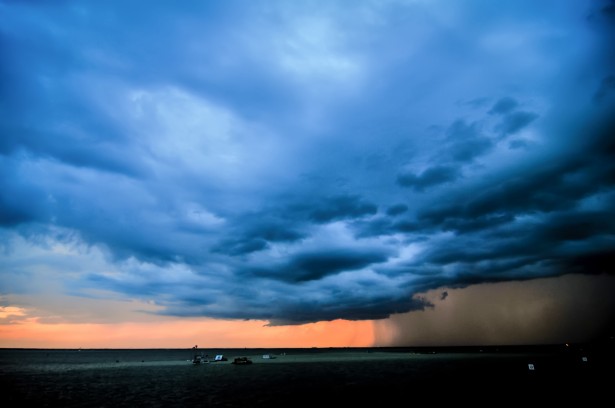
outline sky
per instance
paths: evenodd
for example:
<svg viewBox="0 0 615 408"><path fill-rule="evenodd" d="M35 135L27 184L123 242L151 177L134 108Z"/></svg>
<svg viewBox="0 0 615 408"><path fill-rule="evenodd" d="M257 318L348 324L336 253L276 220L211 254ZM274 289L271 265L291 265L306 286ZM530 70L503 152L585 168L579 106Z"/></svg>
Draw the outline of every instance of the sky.
<svg viewBox="0 0 615 408"><path fill-rule="evenodd" d="M489 1L485 0L235 1L65 1L43 2L0 0L0 347L283 347L479 345L586 342L615 333L615 56L615 2L604 0Z"/></svg>

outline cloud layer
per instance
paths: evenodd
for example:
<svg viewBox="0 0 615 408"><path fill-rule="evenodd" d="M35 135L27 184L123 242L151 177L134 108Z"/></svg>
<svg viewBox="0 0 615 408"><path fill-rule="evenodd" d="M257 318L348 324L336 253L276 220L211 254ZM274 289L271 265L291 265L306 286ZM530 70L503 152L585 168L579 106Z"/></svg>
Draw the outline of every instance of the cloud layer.
<svg viewBox="0 0 615 408"><path fill-rule="evenodd" d="M613 43L614 4L600 1L526 1L487 5L480 1L391 2L183 2L177 5L111 1L78 3L0 2L0 51L4 62L0 68L0 232L2 236L0 287L3 294L29 293L24 274L55 276L60 290L87 297L99 289L123 298L155 302L165 315L264 320L276 325L339 319L378 319L432 305L418 294L435 288L530 279L569 274L612 274L615 269L615 101ZM39 257L22 255L37 248L44 250Z"/></svg>

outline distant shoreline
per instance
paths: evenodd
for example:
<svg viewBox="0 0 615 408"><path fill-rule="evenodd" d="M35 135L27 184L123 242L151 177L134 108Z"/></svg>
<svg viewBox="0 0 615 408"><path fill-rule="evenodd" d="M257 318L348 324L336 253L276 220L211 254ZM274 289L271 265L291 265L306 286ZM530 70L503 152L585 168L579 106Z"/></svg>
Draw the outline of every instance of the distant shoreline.
<svg viewBox="0 0 615 408"><path fill-rule="evenodd" d="M403 346L341 347L246 347L242 348L228 347L199 347L198 350L273 350L287 351L289 350L318 351L364 351L397 352L415 351L420 352L436 351L449 352L482 352L513 351L552 350L571 350L575 349L592 348L611 347L615 346L615 342L608 343L604 342L588 342L586 343L544 344L524 345L486 345L456 346ZM182 347L156 347L152 348L144 347L123 347L119 348L93 347L56 348L34 347L0 347L0 350L56 350L60 351L97 350L192 350L192 347L180 348Z"/></svg>

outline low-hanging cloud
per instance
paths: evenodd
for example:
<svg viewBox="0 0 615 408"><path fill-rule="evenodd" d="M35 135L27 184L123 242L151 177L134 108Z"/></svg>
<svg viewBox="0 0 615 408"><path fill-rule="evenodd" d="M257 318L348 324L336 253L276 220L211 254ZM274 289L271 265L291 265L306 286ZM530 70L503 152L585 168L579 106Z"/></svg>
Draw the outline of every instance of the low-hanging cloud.
<svg viewBox="0 0 615 408"><path fill-rule="evenodd" d="M427 169L418 175L410 173L404 174L400 174L397 179L398 185L405 187L410 187L419 192L438 185L455 181L456 179L460 177L459 170L451 166L435 166Z"/></svg>

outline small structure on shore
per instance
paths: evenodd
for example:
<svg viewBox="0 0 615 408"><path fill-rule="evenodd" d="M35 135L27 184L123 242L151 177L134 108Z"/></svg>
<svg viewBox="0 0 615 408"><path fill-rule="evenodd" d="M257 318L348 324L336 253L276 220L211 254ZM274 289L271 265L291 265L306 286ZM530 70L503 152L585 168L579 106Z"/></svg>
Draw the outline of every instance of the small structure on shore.
<svg viewBox="0 0 615 408"><path fill-rule="evenodd" d="M195 364L200 364L203 362L210 362L204 357L202 351L199 355L198 351L197 353L198 345L195 345L192 349L193 354L192 357L192 363Z"/></svg>

